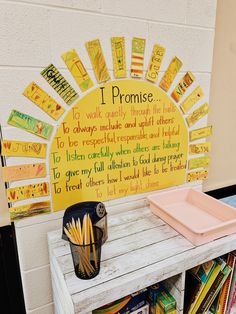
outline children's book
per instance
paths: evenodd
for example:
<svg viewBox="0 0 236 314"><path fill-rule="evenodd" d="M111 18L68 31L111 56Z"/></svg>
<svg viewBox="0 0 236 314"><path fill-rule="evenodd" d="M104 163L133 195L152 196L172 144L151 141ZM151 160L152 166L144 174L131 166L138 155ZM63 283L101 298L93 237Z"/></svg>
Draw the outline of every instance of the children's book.
<svg viewBox="0 0 236 314"><path fill-rule="evenodd" d="M189 307L188 311L184 312L189 314L191 313L199 298L206 284L206 283L214 269L216 265L217 264L215 260L211 260L195 267L189 270L189 272L193 274L197 279L201 281L201 283L199 289L197 289L196 293L192 298L192 302Z"/></svg>
<svg viewBox="0 0 236 314"><path fill-rule="evenodd" d="M219 301L216 314L225 314L227 309L227 303L229 298L230 284L231 286L232 276L233 272L231 271L230 275L227 278L221 290L220 289ZM227 265L233 269L234 269L235 261L236 257L234 254L230 253L227 256Z"/></svg>
<svg viewBox="0 0 236 314"><path fill-rule="evenodd" d="M232 276L230 289L229 294L227 305L226 314L230 314L232 308L234 304L236 296L236 262L232 271ZM235 251L231 253L236 256L236 251Z"/></svg>
<svg viewBox="0 0 236 314"><path fill-rule="evenodd" d="M219 258L217 258L213 261L217 262L213 270L208 278L200 295L197 301L192 309L190 313L193 314L197 313L197 311L207 294L207 293L218 275L221 270L223 270L226 264L226 263L223 259Z"/></svg>
<svg viewBox="0 0 236 314"><path fill-rule="evenodd" d="M197 314L203 314L207 312L211 305L226 281L230 274L232 269L231 268L230 266L226 265L225 265L224 269L220 271L218 275L214 281L206 295L199 308L197 312Z"/></svg>

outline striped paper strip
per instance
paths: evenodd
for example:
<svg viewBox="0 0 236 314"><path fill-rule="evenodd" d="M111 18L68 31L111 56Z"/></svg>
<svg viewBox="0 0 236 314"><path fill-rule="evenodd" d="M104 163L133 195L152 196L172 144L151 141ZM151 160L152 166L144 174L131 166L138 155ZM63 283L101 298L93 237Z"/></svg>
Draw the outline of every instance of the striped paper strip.
<svg viewBox="0 0 236 314"><path fill-rule="evenodd" d="M141 78L143 75L144 58L145 44L145 39L139 38L133 38L132 43L132 47L131 66L131 77L137 78Z"/></svg>
<svg viewBox="0 0 236 314"><path fill-rule="evenodd" d="M76 92L72 87L57 69L53 64L50 64L49 66L44 69L41 73L41 74L55 91L59 94L62 99L69 105L70 105L78 98L78 94Z"/></svg>

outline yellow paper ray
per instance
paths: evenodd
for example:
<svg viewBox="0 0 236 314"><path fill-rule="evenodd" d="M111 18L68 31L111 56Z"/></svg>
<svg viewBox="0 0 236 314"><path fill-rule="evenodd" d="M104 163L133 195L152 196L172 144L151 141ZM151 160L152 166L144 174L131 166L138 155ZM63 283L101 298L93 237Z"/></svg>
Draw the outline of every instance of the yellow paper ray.
<svg viewBox="0 0 236 314"><path fill-rule="evenodd" d="M190 170L198 168L205 167L209 166L210 161L210 157L208 156L202 156L204 157L193 158L189 160L188 165L188 169Z"/></svg>
<svg viewBox="0 0 236 314"><path fill-rule="evenodd" d="M132 47L131 66L131 77L136 78L141 78L143 75L144 57L145 46L146 40L141 38L133 38L132 43Z"/></svg>
<svg viewBox="0 0 236 314"><path fill-rule="evenodd" d="M190 135L190 141L192 141L202 138L210 136L212 133L212 126L209 126L201 128L194 130L190 131L189 137Z"/></svg>
<svg viewBox="0 0 236 314"><path fill-rule="evenodd" d="M146 76L146 79L152 82L156 82L160 68L165 52L165 48L157 44L155 45L154 45L151 57L149 64L148 69Z"/></svg>
<svg viewBox="0 0 236 314"><path fill-rule="evenodd" d="M49 186L47 182L44 182L36 184L31 184L7 189L7 196L8 202L13 202L30 198L45 196L49 195Z"/></svg>
<svg viewBox="0 0 236 314"><path fill-rule="evenodd" d="M68 105L70 105L79 97L75 90L72 87L53 64L50 64L49 66L44 69L41 73L41 74L46 80L50 85L59 95Z"/></svg>
<svg viewBox="0 0 236 314"><path fill-rule="evenodd" d="M211 150L211 143L209 142L203 142L205 143L191 144L189 147L189 152L191 155L194 154L209 153Z"/></svg>
<svg viewBox="0 0 236 314"><path fill-rule="evenodd" d="M45 158L46 154L47 144L35 142L13 141L15 140L3 140L2 143L2 149L1 153L3 156L18 157L26 157Z"/></svg>
<svg viewBox="0 0 236 314"><path fill-rule="evenodd" d="M25 96L34 103L51 117L56 120L58 120L64 112L64 108L60 105L48 94L34 82L31 82L25 90L24 89L23 95Z"/></svg>
<svg viewBox="0 0 236 314"><path fill-rule="evenodd" d="M10 215L11 221L27 217L30 217L35 215L48 213L51 212L50 205L51 204L50 201L44 201L42 202L37 202L19 206L17 206L9 208Z"/></svg>
<svg viewBox="0 0 236 314"><path fill-rule="evenodd" d="M207 115L209 111L209 107L208 103L205 103L202 105L190 114L186 119L187 123L189 127L193 126L193 125L206 115Z"/></svg>
<svg viewBox="0 0 236 314"><path fill-rule="evenodd" d="M201 180L207 179L208 177L208 170L204 169L205 170L201 170L190 172L187 174L187 182L191 182Z"/></svg>
<svg viewBox="0 0 236 314"><path fill-rule="evenodd" d="M84 66L75 49L71 49L73 50L68 51L63 54L62 53L62 58L67 66L72 75L83 93L85 91L87 90L93 86L93 83L87 71Z"/></svg>
<svg viewBox="0 0 236 314"><path fill-rule="evenodd" d="M199 85L183 102L180 106L180 107L184 114L186 114L199 99L203 96L203 92L201 87Z"/></svg>
<svg viewBox="0 0 236 314"><path fill-rule="evenodd" d="M16 110L13 110L10 115L9 119L8 120L8 124L19 128L45 139L49 139L53 130L53 126L43 121L37 119L24 113L20 112Z"/></svg>
<svg viewBox="0 0 236 314"><path fill-rule="evenodd" d="M104 55L102 49L99 39L95 39L95 40L87 42L86 46L94 71L98 83L106 82L106 81L110 80L110 76L106 63Z"/></svg>
<svg viewBox="0 0 236 314"><path fill-rule="evenodd" d="M187 72L184 76L180 81L171 94L171 96L177 103L181 99L188 88L192 84L195 79L194 75L190 72Z"/></svg>
<svg viewBox="0 0 236 314"><path fill-rule="evenodd" d="M163 90L167 92L169 89L177 74L182 66L182 62L176 57L174 57L168 67L161 80L159 85Z"/></svg>
<svg viewBox="0 0 236 314"><path fill-rule="evenodd" d="M114 74L115 78L122 78L126 77L126 62L125 45L125 41L124 37L112 37L111 40L112 48L113 66L114 70Z"/></svg>
<svg viewBox="0 0 236 314"><path fill-rule="evenodd" d="M46 164L44 163L35 163L33 164L25 164L14 166L3 167L2 170L3 176L3 180L6 182L22 180L26 179L37 178L45 177L46 175Z"/></svg>

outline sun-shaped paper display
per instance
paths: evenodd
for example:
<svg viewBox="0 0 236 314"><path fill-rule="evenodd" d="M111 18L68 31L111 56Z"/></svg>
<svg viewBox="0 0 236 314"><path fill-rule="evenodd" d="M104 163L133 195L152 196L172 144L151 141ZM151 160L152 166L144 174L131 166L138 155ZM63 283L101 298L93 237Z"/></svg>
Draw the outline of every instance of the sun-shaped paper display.
<svg viewBox="0 0 236 314"><path fill-rule="evenodd" d="M144 61L145 39L134 38L132 42L131 71L131 79L127 78L125 42L124 37L113 37L111 41L115 80L110 80L110 76L99 40L87 42L86 47L99 85L95 86L75 49L62 54L63 59L81 91L87 94L78 98L78 94L52 64L43 70L41 74L69 106L65 109L34 82L29 85L23 94L54 119L60 122L50 145L50 186L52 206L53 211L61 210L77 202L93 200L103 201L107 200L183 184L187 181L201 180L207 177L207 169L201 169L209 164L209 157L202 154L210 152L210 143L200 140L211 134L211 126L189 131L188 129L208 113L208 103L201 104L186 117L185 115L204 95L199 85L182 101L185 92L195 79L191 72L187 72L168 96L168 92L183 63L175 56L157 85L157 80L165 49L159 45L154 45L145 79L143 65ZM11 114L8 123L47 139L52 132L52 126L15 110ZM8 200L12 202L32 197L47 196L49 186L41 182L32 186L22 186L18 188L8 189ZM32 204L12 208L12 213L25 212L29 215L34 212ZM201 154L194 158L188 160L191 154ZM3 144L3 156L6 149ZM40 213L40 202L38 202L38 209ZM3 141L5 146L10 144Z"/></svg>

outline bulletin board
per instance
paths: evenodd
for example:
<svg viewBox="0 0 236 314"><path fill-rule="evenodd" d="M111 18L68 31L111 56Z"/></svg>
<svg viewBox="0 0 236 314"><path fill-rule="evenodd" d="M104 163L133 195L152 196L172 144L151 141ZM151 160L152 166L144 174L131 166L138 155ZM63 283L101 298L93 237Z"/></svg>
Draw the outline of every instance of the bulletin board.
<svg viewBox="0 0 236 314"><path fill-rule="evenodd" d="M204 91L196 82L195 76L189 71L183 74L181 79L173 86L176 77L182 66L182 61L175 55L160 80L158 80L160 68L165 54L165 48L158 44L154 45L146 72L144 66L145 39L133 37L130 67L128 70L124 37L112 37L111 44L113 63L113 80L107 66L99 39L85 43L95 75L98 84L94 83L75 49L63 53L62 58L80 90L76 91L60 72L55 65L51 64L41 71L41 75L48 83L48 91L41 88L39 83L31 82L23 91L23 96L36 105L38 110L42 110L55 122L47 123L16 109L12 111L8 119L8 125L22 129L41 138L46 142L19 141L15 139L3 139L1 150L2 155L10 158L25 157L37 158L38 162L4 167L3 177L10 187L6 191L8 200L11 205L10 212L12 220L52 211L62 210L77 202L94 200L103 201L180 185L207 178L208 172L210 144L205 138L211 135L212 127L207 125L198 127L198 122L209 113L209 104L201 101ZM60 103L48 93L52 87L62 99ZM39 182L32 184L20 184L25 180L34 178ZM20 182L17 186L11 187L11 182ZM194 89L188 90L193 83ZM50 180L46 180L48 174Z"/></svg>

